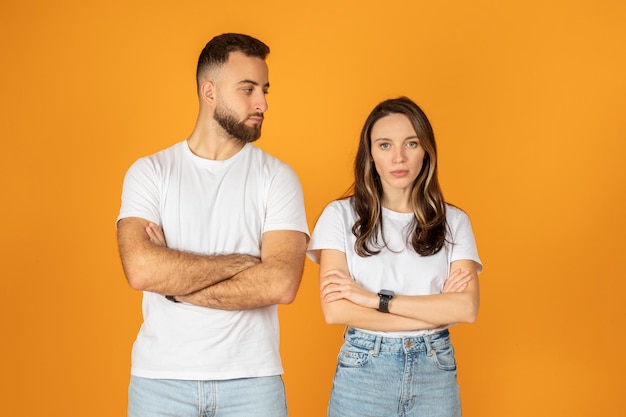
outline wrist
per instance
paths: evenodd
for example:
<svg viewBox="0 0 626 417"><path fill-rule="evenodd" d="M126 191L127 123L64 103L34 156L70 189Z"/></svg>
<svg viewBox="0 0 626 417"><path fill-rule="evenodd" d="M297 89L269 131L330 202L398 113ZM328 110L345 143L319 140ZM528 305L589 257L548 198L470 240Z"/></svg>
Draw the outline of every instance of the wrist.
<svg viewBox="0 0 626 417"><path fill-rule="evenodd" d="M368 305L368 307L374 309L374 310L378 310L379 306L379 297L377 293L373 293L373 295L370 299Z"/></svg>
<svg viewBox="0 0 626 417"><path fill-rule="evenodd" d="M393 291L385 289L381 289L378 293L379 299L378 311L384 313L388 313L389 311L389 304L391 300L395 295Z"/></svg>

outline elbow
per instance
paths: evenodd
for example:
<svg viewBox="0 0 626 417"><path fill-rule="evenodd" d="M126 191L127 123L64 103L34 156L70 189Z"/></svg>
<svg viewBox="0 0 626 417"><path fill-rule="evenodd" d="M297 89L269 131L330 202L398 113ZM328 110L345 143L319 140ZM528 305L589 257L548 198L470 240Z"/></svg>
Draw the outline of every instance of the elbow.
<svg viewBox="0 0 626 417"><path fill-rule="evenodd" d="M129 272L125 272L128 284L133 289L138 291L142 291L146 290L148 285L147 280L142 274Z"/></svg>
<svg viewBox="0 0 626 417"><path fill-rule="evenodd" d="M338 318L331 315L324 314L325 322L330 325L341 325L345 324L344 321L338 319Z"/></svg>
<svg viewBox="0 0 626 417"><path fill-rule="evenodd" d="M128 283L131 288L138 291L150 291L160 293L164 282L163 268L155 261L155 258L145 254L136 252L132 253L125 252L121 252L121 261L124 273Z"/></svg>
<svg viewBox="0 0 626 417"><path fill-rule="evenodd" d="M295 285L292 284L286 286L279 290L277 299L275 304L284 304L286 305L291 304L295 301L296 297L299 287L299 279Z"/></svg>
<svg viewBox="0 0 626 417"><path fill-rule="evenodd" d="M476 312L469 314L466 318L465 322L468 323L475 323L477 320L477 310Z"/></svg>
<svg viewBox="0 0 626 417"><path fill-rule="evenodd" d="M277 304L282 304L287 305L292 304L295 300L296 296L296 292L288 292L290 293L282 294L280 297L277 301Z"/></svg>
<svg viewBox="0 0 626 417"><path fill-rule="evenodd" d="M477 302L470 302L467 308L467 313L466 311L465 317L463 321L467 323L475 323L477 320L479 307Z"/></svg>
<svg viewBox="0 0 626 417"><path fill-rule="evenodd" d="M131 262L123 262L123 269L128 283L131 288L135 290L142 291L148 290L149 284L149 275L146 271L146 268Z"/></svg>
<svg viewBox="0 0 626 417"><path fill-rule="evenodd" d="M345 324L345 317L340 317L340 314L327 303L322 301L322 310L324 318L326 323L330 325L339 324Z"/></svg>

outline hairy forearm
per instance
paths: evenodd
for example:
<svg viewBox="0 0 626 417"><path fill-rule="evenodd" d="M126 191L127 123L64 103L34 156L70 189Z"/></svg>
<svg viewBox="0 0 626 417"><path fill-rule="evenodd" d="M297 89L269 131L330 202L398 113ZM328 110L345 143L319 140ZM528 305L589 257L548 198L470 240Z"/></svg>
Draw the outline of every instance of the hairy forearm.
<svg viewBox="0 0 626 417"><path fill-rule="evenodd" d="M440 326L421 320L398 315L391 313L382 313L374 309L361 306L354 303L348 300L343 299L335 301L329 303L322 301L322 309L327 323L332 324L339 324L351 326L374 331L411 331L432 329Z"/></svg>
<svg viewBox="0 0 626 417"><path fill-rule="evenodd" d="M125 266L132 263L136 272L132 273L127 272L128 278L133 277L131 284L133 288L165 295L183 295L193 293L228 279L242 270L248 268L257 263L258 259L248 255L238 254L211 256L194 254L163 248L155 248L154 253L144 255L141 260L135 260L131 262L123 263Z"/></svg>
<svg viewBox="0 0 626 417"><path fill-rule="evenodd" d="M230 278L238 273L259 263L259 258L244 254L238 254L211 256L171 249L151 241L145 231L147 221L131 218L120 221L118 228L118 240L121 259L124 270L129 283L134 289L154 292L165 295L182 295L192 293Z"/></svg>
<svg viewBox="0 0 626 417"><path fill-rule="evenodd" d="M294 300L301 280L302 268L291 270L270 265L259 264L236 275L229 279L215 284L188 295L175 298L178 300L200 306L228 310L239 310L259 308L277 304L289 304Z"/></svg>

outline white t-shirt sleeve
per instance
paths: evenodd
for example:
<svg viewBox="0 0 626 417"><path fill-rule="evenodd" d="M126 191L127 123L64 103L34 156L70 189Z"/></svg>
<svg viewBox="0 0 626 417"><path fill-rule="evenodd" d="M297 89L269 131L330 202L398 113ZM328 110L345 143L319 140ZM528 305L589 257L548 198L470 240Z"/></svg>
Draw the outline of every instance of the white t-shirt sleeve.
<svg viewBox="0 0 626 417"><path fill-rule="evenodd" d="M160 212L160 186L156 167L151 159L145 157L138 160L130 167L125 175L122 192L122 201L119 215L117 221L123 218L132 217L139 217L161 225Z"/></svg>
<svg viewBox="0 0 626 417"><path fill-rule="evenodd" d="M264 224L263 232L278 230L296 230L309 235L308 226L306 220L302 188L299 179L293 170L287 165L281 165L273 177L269 184L268 199L266 218Z"/></svg>
<svg viewBox="0 0 626 417"><path fill-rule="evenodd" d="M459 209L453 208L448 208L448 222L451 232L451 240L449 260L452 262L459 260L472 260L478 264L477 272L481 272L482 268L482 263L479 257L471 223L467 214Z"/></svg>
<svg viewBox="0 0 626 417"><path fill-rule="evenodd" d="M334 201L327 205L317 221L310 241L307 253L308 257L315 262L319 264L319 258L320 250L325 249L337 250L346 253L346 240L347 226L345 222L346 220L341 206L338 201Z"/></svg>

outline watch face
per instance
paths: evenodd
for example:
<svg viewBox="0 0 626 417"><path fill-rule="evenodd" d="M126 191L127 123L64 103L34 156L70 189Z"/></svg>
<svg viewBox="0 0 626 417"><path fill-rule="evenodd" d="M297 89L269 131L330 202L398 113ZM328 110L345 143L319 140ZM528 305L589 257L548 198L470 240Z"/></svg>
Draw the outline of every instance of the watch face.
<svg viewBox="0 0 626 417"><path fill-rule="evenodd" d="M380 295L393 297L394 296L394 292L390 290L382 289L381 289L378 294Z"/></svg>

